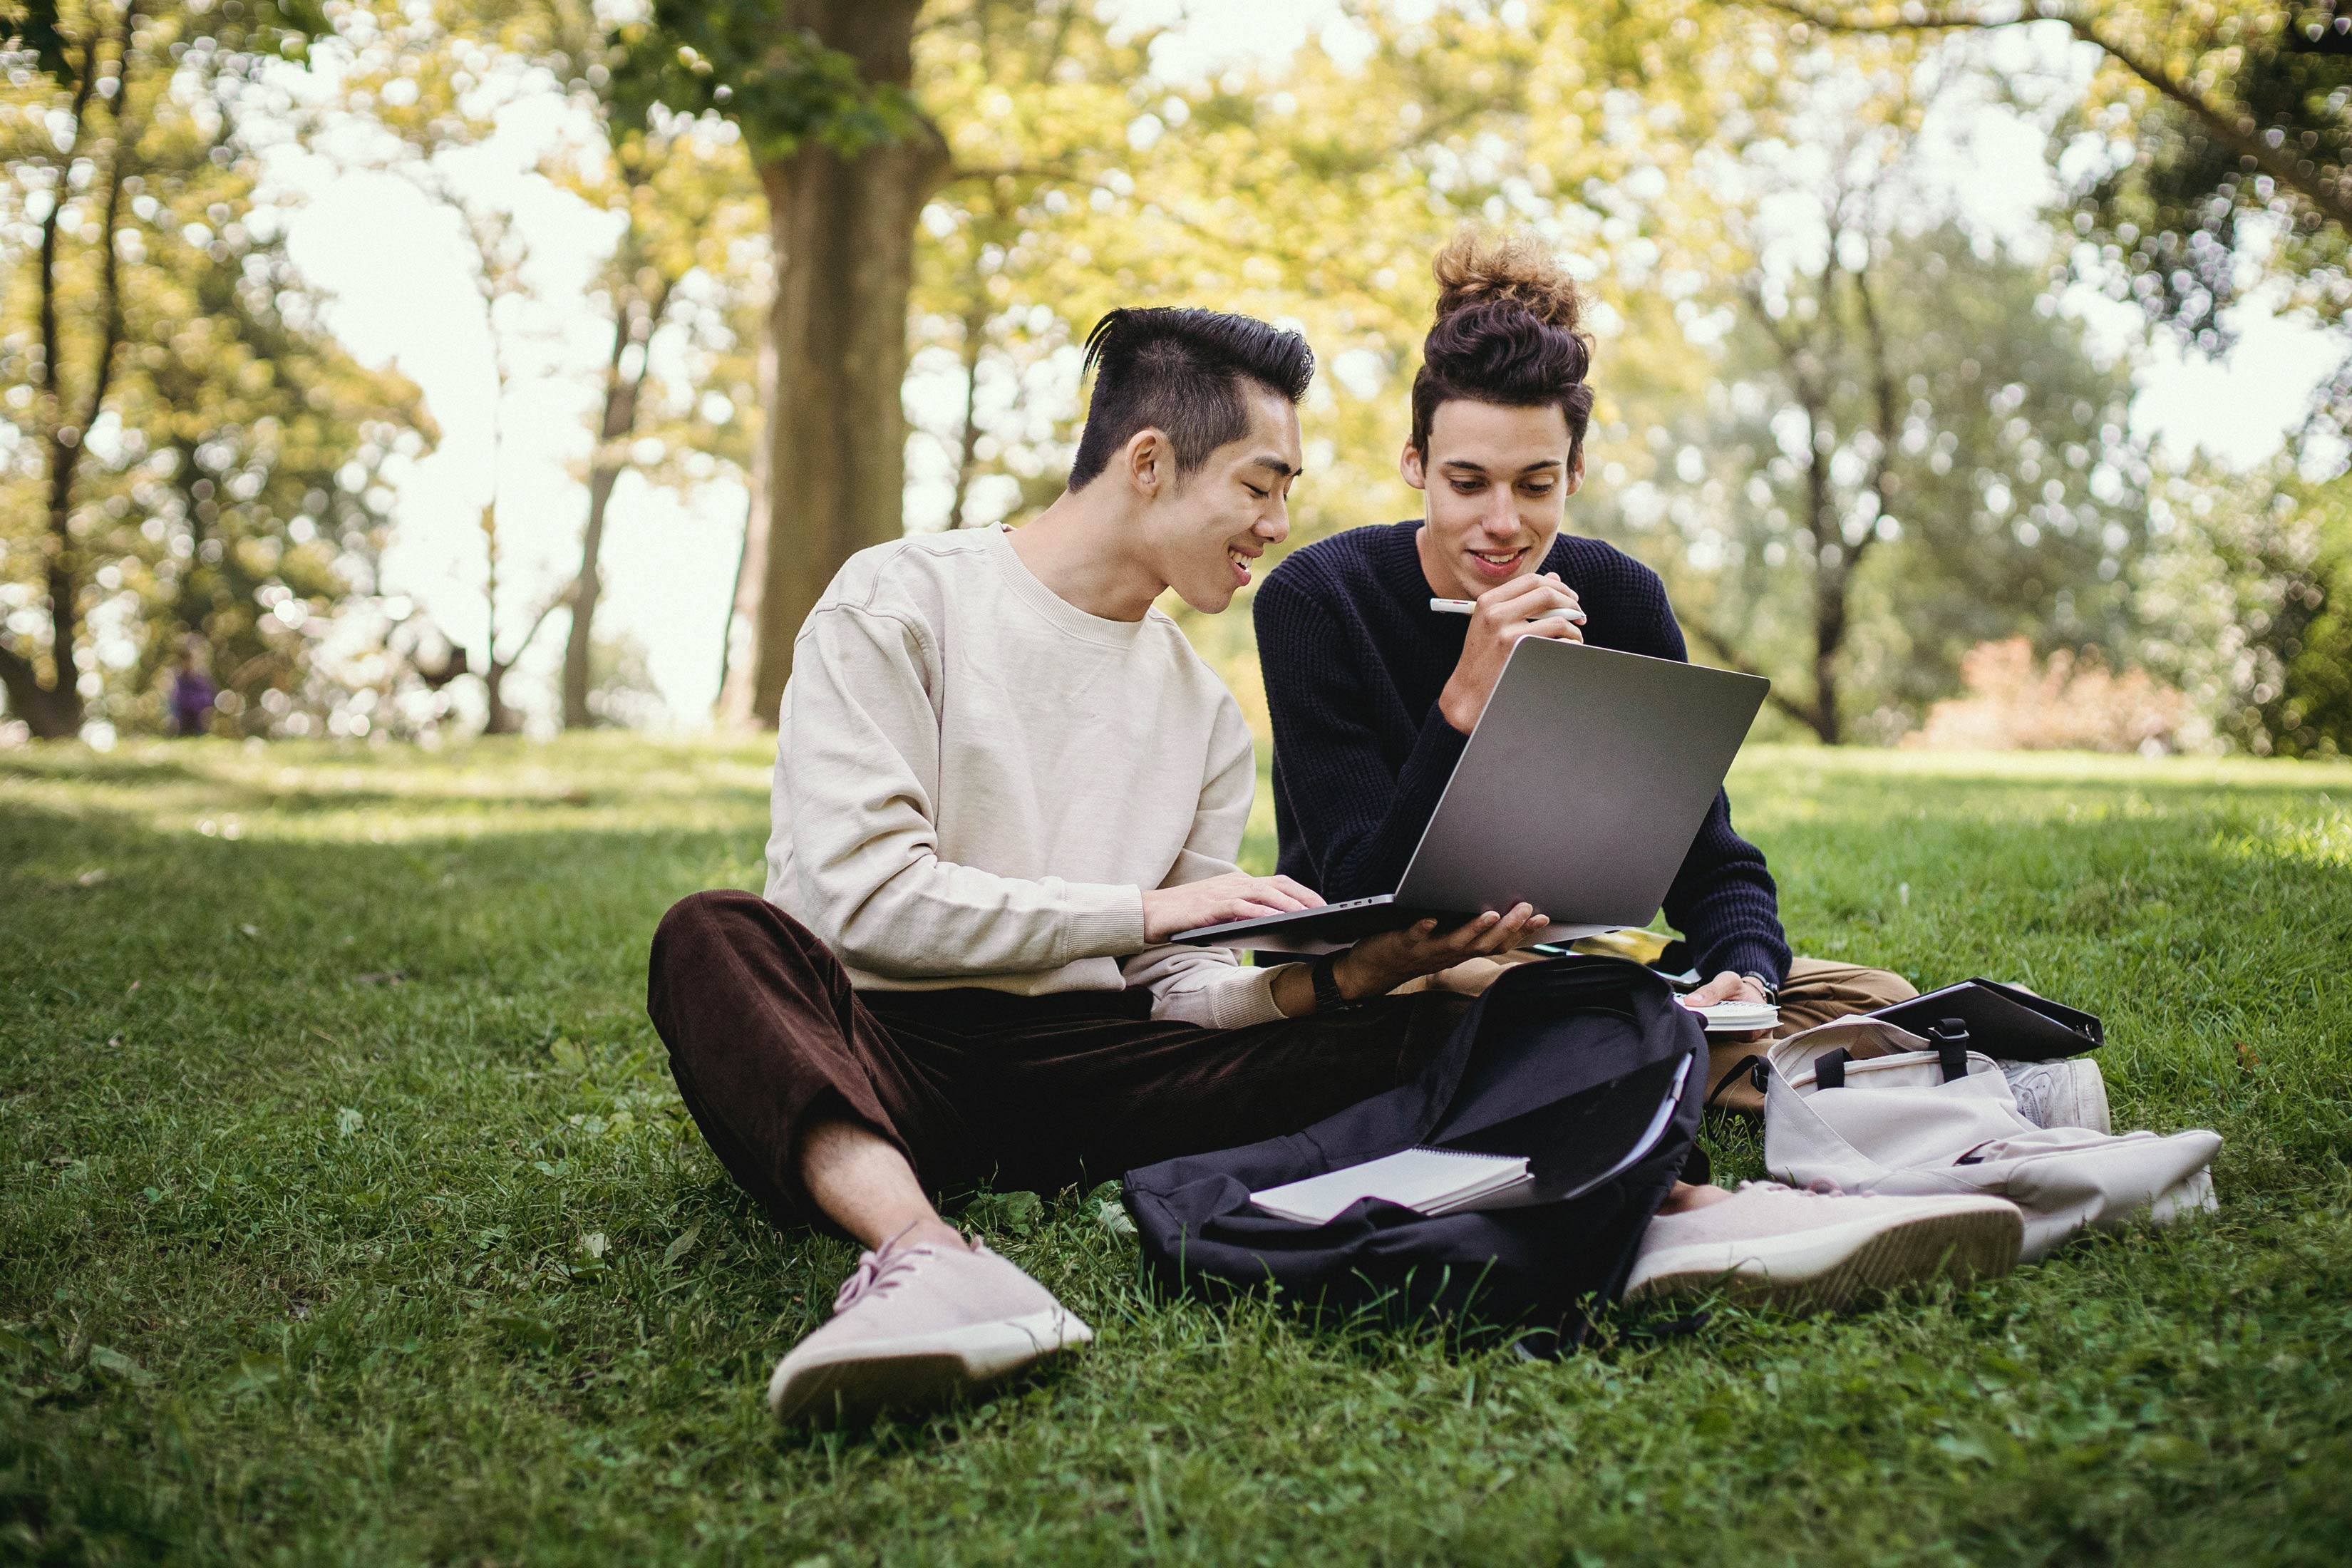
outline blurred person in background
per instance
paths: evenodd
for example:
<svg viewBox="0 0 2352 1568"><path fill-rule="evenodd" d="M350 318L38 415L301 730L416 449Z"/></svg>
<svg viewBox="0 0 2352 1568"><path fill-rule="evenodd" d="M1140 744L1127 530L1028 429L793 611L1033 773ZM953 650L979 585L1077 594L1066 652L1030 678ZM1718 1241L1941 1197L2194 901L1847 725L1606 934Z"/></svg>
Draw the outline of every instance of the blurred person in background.
<svg viewBox="0 0 2352 1568"><path fill-rule="evenodd" d="M202 637L191 633L183 637L171 663L167 694L171 734L181 738L205 734L219 693L207 670L208 660Z"/></svg>

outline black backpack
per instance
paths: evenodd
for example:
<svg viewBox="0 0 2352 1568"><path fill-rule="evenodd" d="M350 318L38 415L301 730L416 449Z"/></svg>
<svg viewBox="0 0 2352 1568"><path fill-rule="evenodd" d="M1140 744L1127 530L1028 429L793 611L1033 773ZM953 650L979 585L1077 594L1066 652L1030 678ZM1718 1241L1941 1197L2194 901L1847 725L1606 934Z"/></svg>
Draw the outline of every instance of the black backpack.
<svg viewBox="0 0 2352 1568"><path fill-rule="evenodd" d="M1215 1299L1273 1286L1291 1302L1311 1310L1521 1324L1556 1331L1564 1344L1582 1339L1588 1311L1621 1290L1643 1231L1678 1178L1706 1179L1695 1139L1706 1087L1704 1028L1659 975L1639 964L1606 958L1567 957L1509 968L1465 1016L1444 1049L1416 1081L1350 1107L1294 1135L1129 1171L1123 1186L1150 1276L1164 1289ZM1529 1156L1536 1194L1526 1206L1433 1216L1366 1198L1322 1226L1297 1224L1252 1206L1248 1194L1418 1146Z"/></svg>

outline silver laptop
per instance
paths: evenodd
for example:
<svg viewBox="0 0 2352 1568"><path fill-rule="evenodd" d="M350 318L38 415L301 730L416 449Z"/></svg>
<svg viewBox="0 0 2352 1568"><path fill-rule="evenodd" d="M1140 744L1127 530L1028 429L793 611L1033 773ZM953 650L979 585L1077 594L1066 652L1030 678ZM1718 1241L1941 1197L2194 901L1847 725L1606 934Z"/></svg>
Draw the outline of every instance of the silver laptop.
<svg viewBox="0 0 2352 1568"><path fill-rule="evenodd" d="M1763 678L1538 637L1518 641L1394 893L1187 931L1171 939L1179 942L1312 953L1338 950L1360 938L1434 914L1450 923L1525 901L1550 918L1543 940L1556 942L1647 923L1656 914L1769 688Z"/></svg>

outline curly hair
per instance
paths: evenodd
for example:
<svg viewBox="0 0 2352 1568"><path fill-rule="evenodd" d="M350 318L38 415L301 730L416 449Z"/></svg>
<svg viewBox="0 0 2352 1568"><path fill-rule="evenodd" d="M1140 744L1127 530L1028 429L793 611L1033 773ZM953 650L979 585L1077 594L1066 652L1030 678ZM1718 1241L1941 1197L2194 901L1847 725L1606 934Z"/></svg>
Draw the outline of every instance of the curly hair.
<svg viewBox="0 0 2352 1568"><path fill-rule="evenodd" d="M1432 267L1439 289L1434 321L1424 340L1423 363L1413 383L1412 443L1425 455L1434 411L1446 400L1463 399L1512 406L1559 406L1570 435L1570 463L1580 455L1594 401L1587 381L1592 341L1580 326L1586 302L1575 281L1539 240L1525 231L1489 236L1465 227L1440 250Z"/></svg>

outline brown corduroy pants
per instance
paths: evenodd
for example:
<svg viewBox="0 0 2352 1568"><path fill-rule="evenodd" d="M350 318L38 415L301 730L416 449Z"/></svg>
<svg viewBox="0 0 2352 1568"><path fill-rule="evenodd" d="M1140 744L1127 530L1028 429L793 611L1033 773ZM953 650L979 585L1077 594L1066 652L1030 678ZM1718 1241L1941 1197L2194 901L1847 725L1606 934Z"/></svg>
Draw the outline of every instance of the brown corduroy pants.
<svg viewBox="0 0 2352 1568"><path fill-rule="evenodd" d="M1391 997L1339 1013L1223 1031L1150 1019L1146 992L1087 992L1026 997L979 988L856 993L836 957L807 929L756 894L725 889L689 896L665 916L652 943L647 1005L685 1104L729 1173L781 1223L818 1220L799 1174L800 1142L812 1120L845 1116L895 1143L935 1195L980 1184L1051 1192L1185 1153L1226 1148L1297 1131L1347 1106L1410 1080L1435 1056L1469 1002L1447 992Z"/></svg>

